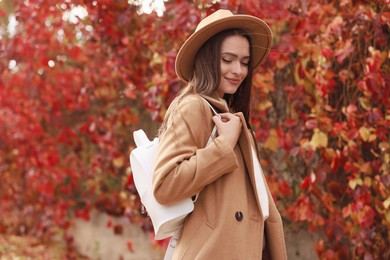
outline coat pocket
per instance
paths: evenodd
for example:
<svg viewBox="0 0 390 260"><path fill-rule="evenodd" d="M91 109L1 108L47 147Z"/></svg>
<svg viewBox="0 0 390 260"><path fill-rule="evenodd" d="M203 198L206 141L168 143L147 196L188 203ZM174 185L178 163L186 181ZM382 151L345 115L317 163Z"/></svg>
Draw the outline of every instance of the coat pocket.
<svg viewBox="0 0 390 260"><path fill-rule="evenodd" d="M207 222L203 222L203 223L197 230L193 230L192 234L187 233L186 235L191 237L190 241L189 242L186 246L186 248L183 248L183 255L179 258L182 259L195 259L198 254L202 251L202 247L206 244L208 239L209 239L214 228L213 229L212 225Z"/></svg>

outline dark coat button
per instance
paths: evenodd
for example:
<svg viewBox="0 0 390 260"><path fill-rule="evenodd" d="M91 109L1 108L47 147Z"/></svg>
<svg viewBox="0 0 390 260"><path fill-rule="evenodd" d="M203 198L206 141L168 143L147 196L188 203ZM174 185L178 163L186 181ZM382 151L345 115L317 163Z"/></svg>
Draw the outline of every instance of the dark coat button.
<svg viewBox="0 0 390 260"><path fill-rule="evenodd" d="M243 219L243 213L241 211L237 211L235 214L235 217L237 221L242 221Z"/></svg>

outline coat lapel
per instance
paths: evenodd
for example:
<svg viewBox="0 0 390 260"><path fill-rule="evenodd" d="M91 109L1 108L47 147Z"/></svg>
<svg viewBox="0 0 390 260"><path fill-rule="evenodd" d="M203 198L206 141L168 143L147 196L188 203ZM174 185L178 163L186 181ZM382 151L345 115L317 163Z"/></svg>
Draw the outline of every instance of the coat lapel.
<svg viewBox="0 0 390 260"><path fill-rule="evenodd" d="M245 119L242 113L236 113L237 116L239 116L242 122L243 126L243 131L242 131L238 141L243 155L246 166L254 192L256 199L256 200L260 214L262 214L260 202L256 186L256 180L254 174L253 158L252 157L251 136L249 136Z"/></svg>

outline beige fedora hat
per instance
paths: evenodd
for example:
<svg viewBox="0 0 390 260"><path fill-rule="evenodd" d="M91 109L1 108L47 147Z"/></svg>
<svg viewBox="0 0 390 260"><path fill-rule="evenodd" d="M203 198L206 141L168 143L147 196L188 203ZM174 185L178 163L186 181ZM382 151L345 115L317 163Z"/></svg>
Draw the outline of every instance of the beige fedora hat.
<svg viewBox="0 0 390 260"><path fill-rule="evenodd" d="M229 29L237 28L245 30L252 37L253 53L253 64L256 68L267 57L270 51L272 43L272 32L268 25L262 20L254 16L237 14L235 16L231 11L222 9L215 12L202 20L197 26L195 31L185 42L180 49L177 55L175 65L176 73L180 79L187 82L192 78L194 66L195 57L199 49L206 41L219 32Z"/></svg>

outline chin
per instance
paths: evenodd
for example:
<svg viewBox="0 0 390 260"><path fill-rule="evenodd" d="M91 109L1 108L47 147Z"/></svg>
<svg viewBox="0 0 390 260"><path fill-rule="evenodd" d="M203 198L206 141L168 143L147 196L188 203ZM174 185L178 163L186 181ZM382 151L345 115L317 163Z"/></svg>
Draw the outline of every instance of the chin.
<svg viewBox="0 0 390 260"><path fill-rule="evenodd" d="M228 94L232 95L236 93L237 91L237 89L234 90L226 92L226 94Z"/></svg>

